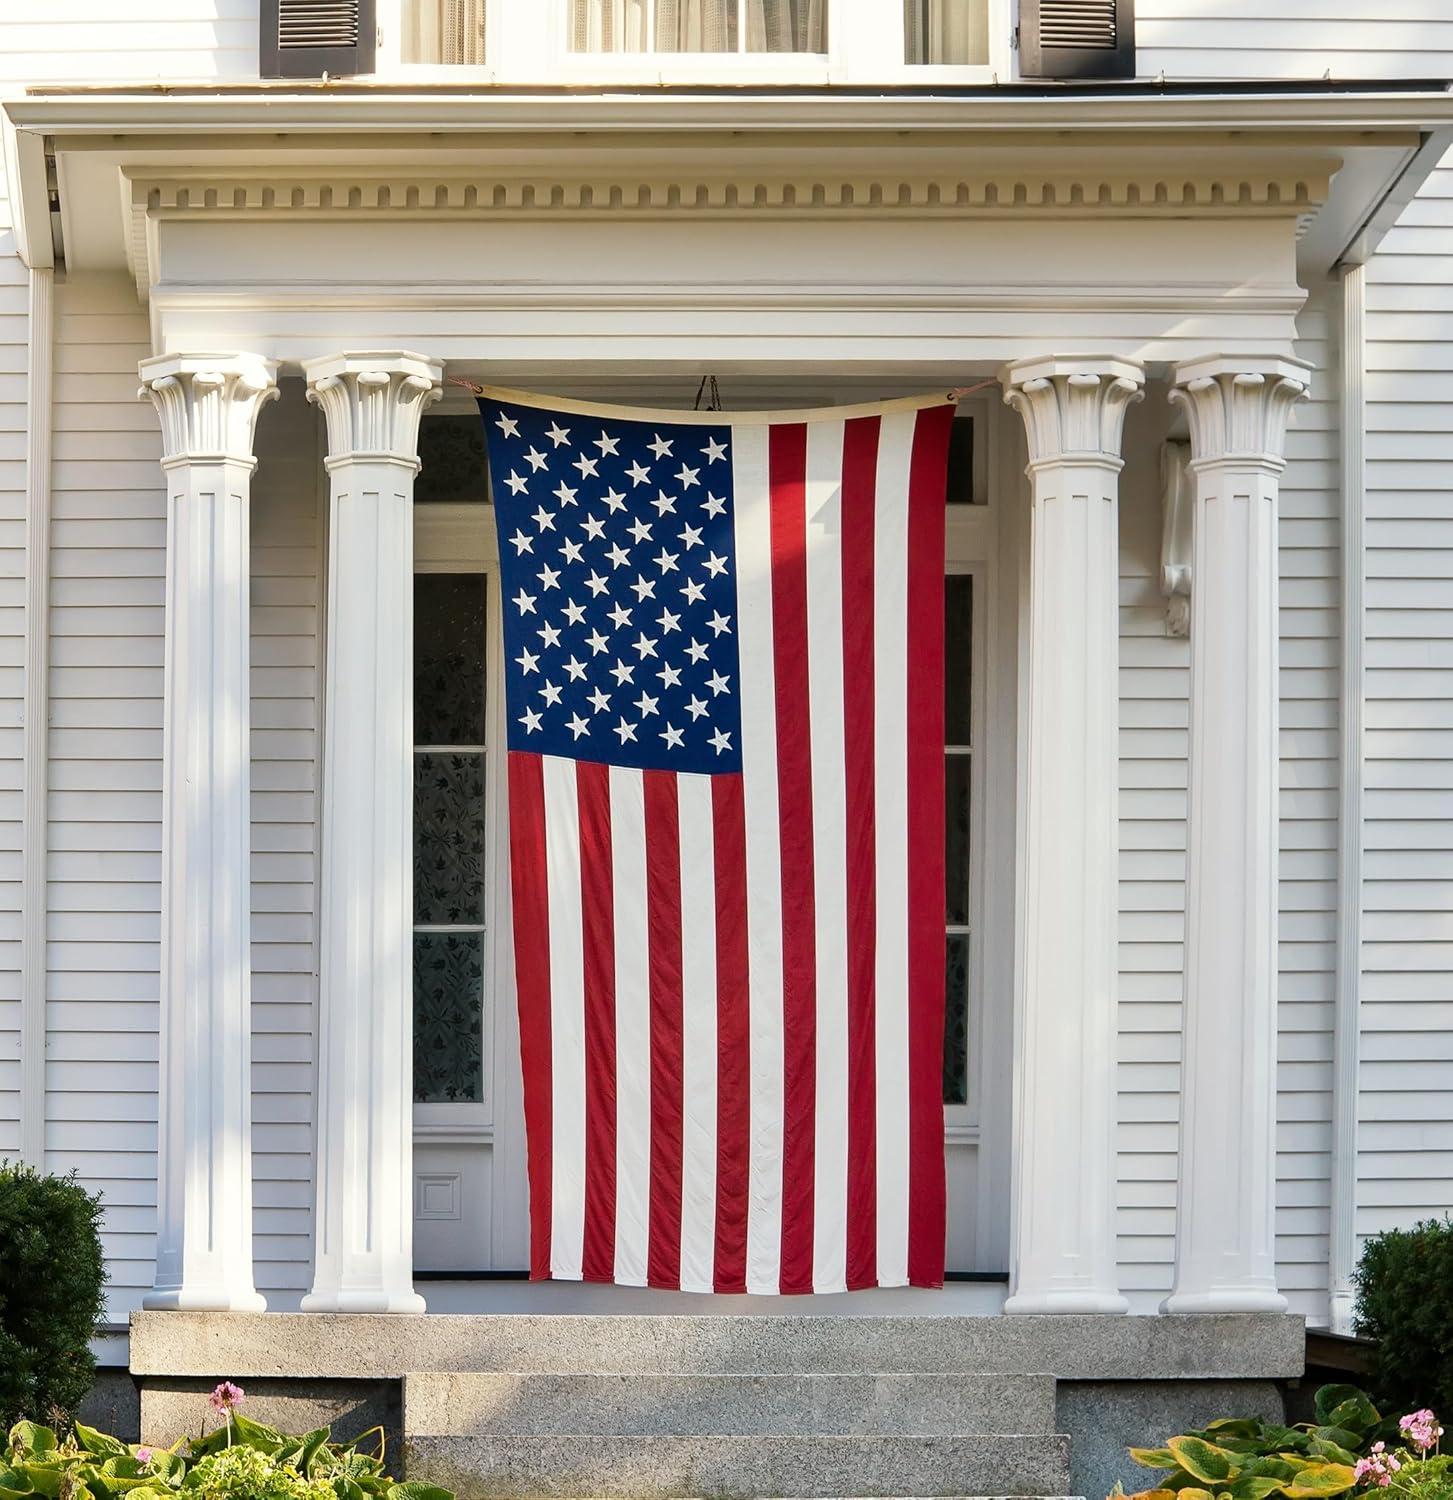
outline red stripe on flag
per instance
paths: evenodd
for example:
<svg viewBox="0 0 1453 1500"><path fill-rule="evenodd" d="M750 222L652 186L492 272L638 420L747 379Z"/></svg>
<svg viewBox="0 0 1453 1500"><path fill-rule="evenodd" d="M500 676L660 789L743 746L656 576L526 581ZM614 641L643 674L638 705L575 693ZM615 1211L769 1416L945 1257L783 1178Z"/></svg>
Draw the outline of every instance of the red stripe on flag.
<svg viewBox="0 0 1453 1500"><path fill-rule="evenodd" d="M647 770L643 774L648 920L648 958L651 1041L650 1108L651 1117L648 1285L659 1288L679 1288L682 1199L683 1110L683 1035L679 819L675 773Z"/></svg>
<svg viewBox="0 0 1453 1500"><path fill-rule="evenodd" d="M586 1281L614 1281L616 1176L616 1052L614 899L610 807L610 772L607 764L583 761L576 765L580 848L586 1084L586 1167L582 1272Z"/></svg>
<svg viewBox="0 0 1453 1500"><path fill-rule="evenodd" d="M508 752L508 777L514 950L522 1068L529 1193L532 1279L549 1279L551 1267L552 1098L549 933L549 915L542 757L531 752Z"/></svg>
<svg viewBox="0 0 1453 1500"><path fill-rule="evenodd" d="M718 1292L745 1292L749 1169L750 1092L750 1046L745 831L742 777L734 774L712 777L713 842L715 886L717 1005L717 1210L714 1256L714 1289Z"/></svg>
<svg viewBox="0 0 1453 1500"><path fill-rule="evenodd" d="M807 427L800 424L772 425L769 435L770 536L779 819L781 853L784 1065L783 1170L780 1289L784 1293L811 1293L813 1287L816 1042L816 978L813 796L809 702L808 623L805 496Z"/></svg>
<svg viewBox="0 0 1453 1500"><path fill-rule="evenodd" d="M876 1109L876 910L874 605L876 472L881 419L869 416L845 422L842 501L842 565L845 788L847 815L846 868L847 894L848 1127L847 1286L854 1290L877 1284Z"/></svg>
<svg viewBox="0 0 1453 1500"><path fill-rule="evenodd" d="M909 927L908 934L909 1023L909 1217L908 1278L911 1285L942 1285L945 1255L945 1176L942 1083L945 988L944 915L945 906L944 635L945 490L948 443L954 408L945 405L921 411L916 422L909 473L907 654Z"/></svg>

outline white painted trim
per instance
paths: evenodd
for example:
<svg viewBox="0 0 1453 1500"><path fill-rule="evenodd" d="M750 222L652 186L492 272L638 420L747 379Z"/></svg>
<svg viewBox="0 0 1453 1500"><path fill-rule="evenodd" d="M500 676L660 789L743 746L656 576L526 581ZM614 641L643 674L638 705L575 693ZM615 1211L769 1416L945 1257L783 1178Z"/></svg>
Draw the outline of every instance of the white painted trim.
<svg viewBox="0 0 1453 1500"><path fill-rule="evenodd" d="M1363 823L1364 635L1363 588L1364 583L1365 269L1361 264L1345 267L1342 274L1341 396L1340 400L1342 525L1341 530L1342 585L1341 604L1340 781L1335 1012L1333 1029L1332 1140L1329 1228L1329 1322L1334 1332L1351 1333L1355 1296L1352 1278L1358 1254L1356 1227L1358 1148Z"/></svg>
<svg viewBox="0 0 1453 1500"><path fill-rule="evenodd" d="M21 1160L41 1170L45 1167L47 996L46 922L47 918L49 589L54 311L54 271L37 265L29 271L27 424L26 435L24 768L22 900L23 942L20 1042L20 1101L19 1148Z"/></svg>

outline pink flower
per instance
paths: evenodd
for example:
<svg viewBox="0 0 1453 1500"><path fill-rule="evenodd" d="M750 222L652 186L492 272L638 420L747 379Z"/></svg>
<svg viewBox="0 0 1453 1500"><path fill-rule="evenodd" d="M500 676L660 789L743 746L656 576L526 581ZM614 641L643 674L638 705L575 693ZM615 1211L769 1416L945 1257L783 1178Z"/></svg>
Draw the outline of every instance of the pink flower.
<svg viewBox="0 0 1453 1500"><path fill-rule="evenodd" d="M1380 1441L1372 1446L1369 1456L1357 1461L1354 1472L1358 1481L1385 1488L1390 1485L1392 1475L1401 1469L1401 1462L1392 1454L1385 1452L1385 1444Z"/></svg>
<svg viewBox="0 0 1453 1500"><path fill-rule="evenodd" d="M135 1453L136 1462L143 1466L147 1466L151 1464L154 1454L152 1449L147 1447L138 1447Z"/></svg>
<svg viewBox="0 0 1453 1500"><path fill-rule="evenodd" d="M1436 1445L1443 1432L1443 1428L1437 1424L1435 1416L1431 1409L1422 1409L1399 1418L1399 1426L1401 1431L1408 1440L1421 1451L1425 1452Z"/></svg>
<svg viewBox="0 0 1453 1500"><path fill-rule="evenodd" d="M245 1391L234 1383L224 1380L218 1384L208 1397L209 1403L217 1413L229 1413L242 1403Z"/></svg>

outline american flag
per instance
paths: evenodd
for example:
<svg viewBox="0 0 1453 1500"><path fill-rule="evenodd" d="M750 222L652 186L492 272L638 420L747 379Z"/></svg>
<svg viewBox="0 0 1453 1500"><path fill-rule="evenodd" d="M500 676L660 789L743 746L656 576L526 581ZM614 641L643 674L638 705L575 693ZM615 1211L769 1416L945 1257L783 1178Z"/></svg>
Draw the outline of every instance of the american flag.
<svg viewBox="0 0 1453 1500"><path fill-rule="evenodd" d="M709 1292L802 1293L943 1282L945 1224L941 1073L944 997L943 624L944 490L951 408L942 399L769 415L659 413L486 392L482 401L501 560L514 946L526 1112L532 1275Z"/></svg>

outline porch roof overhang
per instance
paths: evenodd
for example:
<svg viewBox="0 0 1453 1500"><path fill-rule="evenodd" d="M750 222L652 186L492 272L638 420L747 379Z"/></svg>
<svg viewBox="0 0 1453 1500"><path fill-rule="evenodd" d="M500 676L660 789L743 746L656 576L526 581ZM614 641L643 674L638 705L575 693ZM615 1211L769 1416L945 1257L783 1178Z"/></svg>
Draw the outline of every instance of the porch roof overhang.
<svg viewBox="0 0 1453 1500"><path fill-rule="evenodd" d="M159 246L173 224L366 222L396 248L399 220L744 218L1049 220L1158 222L1153 283L1125 292L1123 269L1105 278L1105 310L1180 300L1191 310L1261 314L1284 343L1304 286L1337 265L1364 260L1453 140L1453 95L1445 83L1129 86L893 91L772 89L532 90L290 82L282 84L35 88L0 105L17 238L27 264L131 272L141 298L151 300L156 347L168 347L166 299L195 299L199 289L162 272ZM1215 286L1174 261L1185 219L1274 227L1279 249L1250 277L1231 267ZM1002 253L996 278L965 270L984 306L1015 308L1036 272ZM1045 308L1090 305L1098 293L1093 267L1084 278L1044 275L1033 294ZM911 313L924 302L908 274L884 296ZM278 284L278 297L309 300L314 288ZM219 307L227 294L214 283L205 294ZM831 311L832 287L813 293ZM479 280L457 292L472 304ZM450 304L447 286L429 304ZM285 339L273 351L294 359Z"/></svg>

